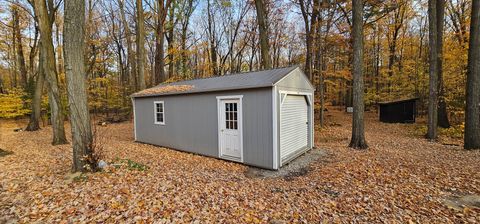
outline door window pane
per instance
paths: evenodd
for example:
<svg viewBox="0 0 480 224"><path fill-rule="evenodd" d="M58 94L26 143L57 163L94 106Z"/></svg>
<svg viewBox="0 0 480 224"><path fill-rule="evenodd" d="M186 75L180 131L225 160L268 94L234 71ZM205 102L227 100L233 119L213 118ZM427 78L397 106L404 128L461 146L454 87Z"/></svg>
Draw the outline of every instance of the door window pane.
<svg viewBox="0 0 480 224"><path fill-rule="evenodd" d="M238 103L225 103L225 129L233 130L237 130L238 128Z"/></svg>

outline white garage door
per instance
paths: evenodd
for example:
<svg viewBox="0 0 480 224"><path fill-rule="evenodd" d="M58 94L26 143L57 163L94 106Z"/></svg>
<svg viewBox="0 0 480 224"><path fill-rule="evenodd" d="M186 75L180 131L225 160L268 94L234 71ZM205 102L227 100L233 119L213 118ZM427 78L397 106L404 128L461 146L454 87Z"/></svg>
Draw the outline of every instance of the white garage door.
<svg viewBox="0 0 480 224"><path fill-rule="evenodd" d="M308 106L306 100L304 96L296 95L287 95L283 102L281 107L280 124L280 155L282 163L288 160L293 156L300 151L304 149L308 146Z"/></svg>

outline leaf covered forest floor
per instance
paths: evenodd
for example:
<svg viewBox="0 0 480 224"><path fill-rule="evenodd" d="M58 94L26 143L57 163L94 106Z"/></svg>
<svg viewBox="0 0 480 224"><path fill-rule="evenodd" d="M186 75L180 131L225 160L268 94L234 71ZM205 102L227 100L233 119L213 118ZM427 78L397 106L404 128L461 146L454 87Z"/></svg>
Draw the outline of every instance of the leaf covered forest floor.
<svg viewBox="0 0 480 224"><path fill-rule="evenodd" d="M288 178L258 178L247 175L248 166L133 142L132 123L111 124L104 127L97 126L99 135L103 136L105 160L110 163L119 159L127 159L148 166L145 170L132 166L109 167L106 171L81 176L72 182L65 179L71 167L71 150L69 145L51 146L50 128L46 127L36 132L13 132L13 128L24 127L24 121L0 121L0 148L13 153L0 158L0 222L98 222L189 222L193 221L230 223L247 222L269 222L273 223L292 222L404 222L425 223L480 222L480 209L473 206L453 209L443 202L448 198L480 194L480 151L463 151L460 146L449 146L429 142L412 134L415 125L378 123L375 113L366 114L366 138L370 148L367 152L348 149L351 125L350 116L343 112L331 110L326 113L326 128L316 131L316 146L327 151L328 155L313 163L306 174Z"/></svg>

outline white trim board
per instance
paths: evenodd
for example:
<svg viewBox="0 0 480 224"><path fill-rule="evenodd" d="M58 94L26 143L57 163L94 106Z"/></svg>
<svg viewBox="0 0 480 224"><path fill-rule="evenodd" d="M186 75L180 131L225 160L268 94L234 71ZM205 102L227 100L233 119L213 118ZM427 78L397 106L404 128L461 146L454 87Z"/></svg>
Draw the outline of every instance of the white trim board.
<svg viewBox="0 0 480 224"><path fill-rule="evenodd" d="M218 148L218 157L224 159L243 163L244 161L243 146L243 95L228 95L224 96L218 96L216 97L217 101L217 128ZM221 131L220 133L221 127L221 115L220 117L221 111L221 105L220 105L222 100L238 100L239 104L237 109L238 123L238 127L240 138L240 160L234 160L230 158L224 157L222 156L221 147Z"/></svg>
<svg viewBox="0 0 480 224"><path fill-rule="evenodd" d="M278 97L277 88L275 85L272 89L272 118L273 144L273 169L277 170L279 168L278 166L279 156L278 158L279 150L278 143L279 139L278 130L278 114L279 112L277 104L278 104L277 99Z"/></svg>
<svg viewBox="0 0 480 224"><path fill-rule="evenodd" d="M135 98L131 98L133 111L133 118L134 134L134 140L137 141L137 137L136 124L137 124L136 120L135 105Z"/></svg>

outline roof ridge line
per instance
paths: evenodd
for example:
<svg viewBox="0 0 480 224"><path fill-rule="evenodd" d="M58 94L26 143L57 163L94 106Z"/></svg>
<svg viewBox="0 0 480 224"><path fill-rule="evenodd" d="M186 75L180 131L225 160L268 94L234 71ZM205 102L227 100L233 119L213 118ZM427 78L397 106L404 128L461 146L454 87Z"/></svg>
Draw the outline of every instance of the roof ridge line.
<svg viewBox="0 0 480 224"><path fill-rule="evenodd" d="M247 71L235 73L229 73L222 75L206 77L201 78L189 79L184 80L175 82L167 83L161 83L155 86L149 88L154 88L159 87L162 85L169 85L173 84L187 81L202 80L210 79L215 78L228 76L239 75L247 73L252 73L266 71L272 70L276 70L288 68L292 68L292 70L295 68L299 67L299 65L293 65L289 66L286 66L268 69L263 69L252 71Z"/></svg>

